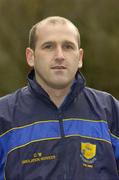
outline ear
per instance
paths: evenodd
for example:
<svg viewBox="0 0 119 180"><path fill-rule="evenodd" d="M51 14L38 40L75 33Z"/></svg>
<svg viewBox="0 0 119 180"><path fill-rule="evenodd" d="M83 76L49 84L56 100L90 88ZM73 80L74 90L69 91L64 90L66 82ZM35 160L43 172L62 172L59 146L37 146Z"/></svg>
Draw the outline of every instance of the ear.
<svg viewBox="0 0 119 180"><path fill-rule="evenodd" d="M26 58L27 62L30 67L34 67L34 53L32 49L30 48L26 48Z"/></svg>
<svg viewBox="0 0 119 180"><path fill-rule="evenodd" d="M83 62L83 49L81 47L79 50L79 67L78 65L79 69L82 68Z"/></svg>

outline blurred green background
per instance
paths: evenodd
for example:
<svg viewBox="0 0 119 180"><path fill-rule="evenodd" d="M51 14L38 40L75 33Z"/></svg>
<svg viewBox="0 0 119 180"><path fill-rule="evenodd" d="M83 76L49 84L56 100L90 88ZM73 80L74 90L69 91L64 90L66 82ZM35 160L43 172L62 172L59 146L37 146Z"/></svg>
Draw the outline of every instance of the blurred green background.
<svg viewBox="0 0 119 180"><path fill-rule="evenodd" d="M56 15L63 16L69 19L74 22L79 29L81 34L82 47L84 50L84 66L82 71L87 81L87 85L97 89L106 91L110 93L117 98L119 98L119 0L99 0L101 1L93 0L0 0L0 97L15 90L27 84L27 75L29 71L25 58L25 49L28 45L28 33L30 28L36 23L42 19L48 16Z"/></svg>

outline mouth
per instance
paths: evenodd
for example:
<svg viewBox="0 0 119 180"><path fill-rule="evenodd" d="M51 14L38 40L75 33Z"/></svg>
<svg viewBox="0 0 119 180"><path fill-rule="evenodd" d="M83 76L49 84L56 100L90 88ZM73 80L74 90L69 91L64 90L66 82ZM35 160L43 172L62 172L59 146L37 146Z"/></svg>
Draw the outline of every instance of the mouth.
<svg viewBox="0 0 119 180"><path fill-rule="evenodd" d="M64 66L55 66L51 67L51 69L61 70L68 69Z"/></svg>

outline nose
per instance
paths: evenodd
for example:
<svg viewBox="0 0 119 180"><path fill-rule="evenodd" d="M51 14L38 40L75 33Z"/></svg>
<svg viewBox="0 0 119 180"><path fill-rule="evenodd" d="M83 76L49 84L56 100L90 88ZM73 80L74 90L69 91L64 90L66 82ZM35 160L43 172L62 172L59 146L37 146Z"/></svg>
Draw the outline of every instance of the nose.
<svg viewBox="0 0 119 180"><path fill-rule="evenodd" d="M55 56L56 60L64 60L64 54L63 50L61 46L58 46L56 49L56 51Z"/></svg>

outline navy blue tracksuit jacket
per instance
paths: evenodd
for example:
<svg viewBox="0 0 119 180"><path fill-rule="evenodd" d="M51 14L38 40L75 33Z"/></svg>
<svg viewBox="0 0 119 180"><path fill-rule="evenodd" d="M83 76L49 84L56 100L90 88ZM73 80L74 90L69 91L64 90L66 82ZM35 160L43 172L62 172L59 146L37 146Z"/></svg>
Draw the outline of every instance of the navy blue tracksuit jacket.
<svg viewBox="0 0 119 180"><path fill-rule="evenodd" d="M110 94L85 87L85 82L80 73L77 73L75 81L71 88L70 92L65 99L60 108L57 108L51 100L48 95L34 80L34 70L29 74L28 81L28 86L21 89L0 99L0 180L79 180L119 180L118 170L119 168L119 102L113 97Z"/></svg>

